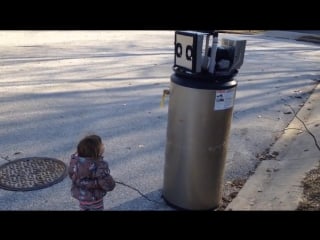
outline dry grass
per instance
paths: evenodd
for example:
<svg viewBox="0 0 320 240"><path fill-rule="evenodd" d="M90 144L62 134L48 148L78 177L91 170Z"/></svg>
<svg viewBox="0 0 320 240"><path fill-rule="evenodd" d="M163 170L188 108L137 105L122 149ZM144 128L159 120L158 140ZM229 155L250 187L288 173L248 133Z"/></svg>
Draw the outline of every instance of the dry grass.
<svg viewBox="0 0 320 240"><path fill-rule="evenodd" d="M297 210L300 211L319 211L320 209L320 165L315 169L313 169L307 173L303 181L302 180L303 188L303 195L302 200L299 204Z"/></svg>

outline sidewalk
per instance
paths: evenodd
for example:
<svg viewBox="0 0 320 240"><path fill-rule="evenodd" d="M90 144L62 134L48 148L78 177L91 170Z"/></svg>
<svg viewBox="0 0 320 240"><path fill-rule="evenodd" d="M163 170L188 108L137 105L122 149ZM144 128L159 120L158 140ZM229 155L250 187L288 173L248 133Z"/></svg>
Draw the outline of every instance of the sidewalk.
<svg viewBox="0 0 320 240"><path fill-rule="evenodd" d="M319 118L320 114L320 85L318 84L304 106L299 111L294 119L289 125L279 140L271 147L270 152L277 156L271 160L263 160L254 173L245 184L238 194L236 198L227 206L226 210L296 210L301 199L303 189L301 182L305 176L305 173L318 166L320 158L319 155L319 150L315 144L315 141L309 131L319 140L320 134ZM288 105L288 112L290 111L294 114ZM308 129L306 129L301 121L303 121L305 125Z"/></svg>

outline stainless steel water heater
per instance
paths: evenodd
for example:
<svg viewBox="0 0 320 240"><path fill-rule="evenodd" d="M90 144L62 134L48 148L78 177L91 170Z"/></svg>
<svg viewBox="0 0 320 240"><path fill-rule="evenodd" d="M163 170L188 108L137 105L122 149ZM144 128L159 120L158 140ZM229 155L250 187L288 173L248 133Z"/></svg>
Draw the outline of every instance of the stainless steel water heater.
<svg viewBox="0 0 320 240"><path fill-rule="evenodd" d="M218 33L213 32L175 31L175 59L173 68L174 72L171 76L165 157L163 196L167 203L177 208L192 210L208 210L218 207L222 198L223 182L225 162L237 83L234 78L243 62L246 40L222 39L220 47L218 43Z"/></svg>

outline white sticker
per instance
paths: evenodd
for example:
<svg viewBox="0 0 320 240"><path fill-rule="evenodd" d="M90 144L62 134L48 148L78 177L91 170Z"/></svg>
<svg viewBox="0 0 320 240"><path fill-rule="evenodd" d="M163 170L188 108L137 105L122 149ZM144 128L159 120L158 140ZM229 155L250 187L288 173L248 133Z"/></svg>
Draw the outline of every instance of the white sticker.
<svg viewBox="0 0 320 240"><path fill-rule="evenodd" d="M214 110L224 110L233 107L234 103L235 92L235 88L231 88L233 89L221 90L217 90L216 93L214 108Z"/></svg>

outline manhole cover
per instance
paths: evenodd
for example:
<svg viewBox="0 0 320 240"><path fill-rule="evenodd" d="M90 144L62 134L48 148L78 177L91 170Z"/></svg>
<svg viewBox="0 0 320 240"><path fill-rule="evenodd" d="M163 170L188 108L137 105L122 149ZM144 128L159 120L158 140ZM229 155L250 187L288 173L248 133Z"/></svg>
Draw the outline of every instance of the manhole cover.
<svg viewBox="0 0 320 240"><path fill-rule="evenodd" d="M64 162L59 160L50 158L42 157L32 157L30 158L24 158L15 160L0 166L0 187L7 190L18 191L27 191L45 188L59 182L63 180L67 172L67 168Z"/></svg>

